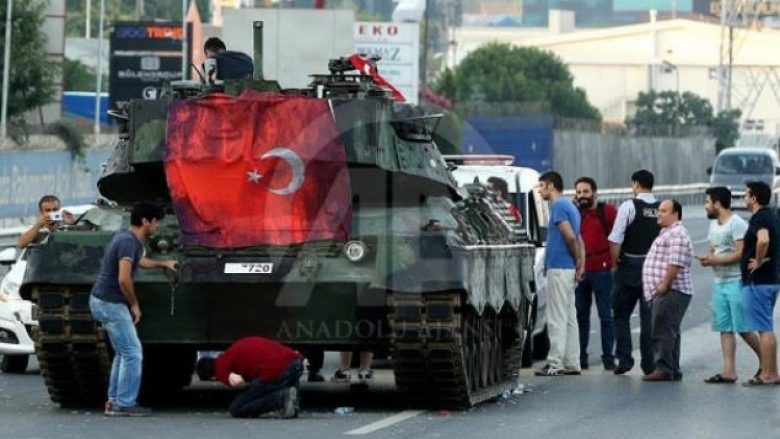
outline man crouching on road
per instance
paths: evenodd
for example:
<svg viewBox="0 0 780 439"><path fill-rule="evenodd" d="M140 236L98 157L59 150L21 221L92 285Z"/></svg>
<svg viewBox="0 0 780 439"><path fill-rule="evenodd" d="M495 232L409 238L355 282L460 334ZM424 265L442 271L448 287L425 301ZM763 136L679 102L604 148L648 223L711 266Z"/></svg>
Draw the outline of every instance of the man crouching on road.
<svg viewBox="0 0 780 439"><path fill-rule="evenodd" d="M281 418L292 418L297 417L299 380L303 370L302 354L271 340L255 336L240 339L217 358L204 360L203 370L206 375L214 376L229 387L244 390L235 397L229 408L230 415L239 418L254 417L276 410Z"/></svg>
<svg viewBox="0 0 780 439"><path fill-rule="evenodd" d="M679 363L680 358L681 322L691 300L693 289L690 270L693 258L693 247L688 232L682 224L682 207L677 200L663 200L659 206L657 223L662 228L658 236L654 241L643 264L642 274L644 295L647 302L651 304L653 349L654 353L655 370L643 377L643 381L675 381L683 379Z"/></svg>
<svg viewBox="0 0 780 439"><path fill-rule="evenodd" d="M136 401L140 389L142 368L142 348L135 326L141 318L141 309L134 289L133 276L137 267L148 268L165 268L175 271L177 262L173 260L156 260L145 257L144 241L156 232L159 222L164 216L162 208L147 202L139 202L132 208L130 228L116 232L106 249L100 271L91 292L89 305L94 318L102 323L115 354L109 379L108 396L104 412L105 416L147 416L152 412L147 408L139 406Z"/></svg>

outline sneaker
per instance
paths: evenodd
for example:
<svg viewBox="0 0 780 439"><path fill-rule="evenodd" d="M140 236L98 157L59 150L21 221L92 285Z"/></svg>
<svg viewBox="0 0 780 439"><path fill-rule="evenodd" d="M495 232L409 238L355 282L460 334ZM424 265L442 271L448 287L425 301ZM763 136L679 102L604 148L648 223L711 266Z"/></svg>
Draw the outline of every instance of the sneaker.
<svg viewBox="0 0 780 439"><path fill-rule="evenodd" d="M336 382L348 382L352 379L351 378L350 374L346 373L346 372L339 369L337 369L334 373L333 377L332 377L331 381Z"/></svg>
<svg viewBox="0 0 780 439"><path fill-rule="evenodd" d="M321 374L322 373L309 371L308 374L308 382L324 382L325 380L324 376Z"/></svg>
<svg viewBox="0 0 780 439"><path fill-rule="evenodd" d="M109 400L107 400L104 405L104 415L107 416L111 416L112 406L112 402Z"/></svg>
<svg viewBox="0 0 780 439"><path fill-rule="evenodd" d="M359 371L358 374L358 380L362 382L373 381L374 377L373 372L373 370L369 370L367 371Z"/></svg>
<svg viewBox="0 0 780 439"><path fill-rule="evenodd" d="M574 368L570 369L564 369L563 375L581 375L581 370L573 369Z"/></svg>
<svg viewBox="0 0 780 439"><path fill-rule="evenodd" d="M152 412L149 408L143 407L139 405L129 406L125 407L116 405L112 403L109 411L105 413L106 416L115 417L143 417L150 416Z"/></svg>
<svg viewBox="0 0 780 439"><path fill-rule="evenodd" d="M564 369L552 366L548 364L541 369L534 372L536 376L564 376Z"/></svg>
<svg viewBox="0 0 780 439"><path fill-rule="evenodd" d="M280 417L284 419L288 419L297 417L298 413L298 396L297 387L292 386L284 389L283 399L283 403L282 407L279 411Z"/></svg>

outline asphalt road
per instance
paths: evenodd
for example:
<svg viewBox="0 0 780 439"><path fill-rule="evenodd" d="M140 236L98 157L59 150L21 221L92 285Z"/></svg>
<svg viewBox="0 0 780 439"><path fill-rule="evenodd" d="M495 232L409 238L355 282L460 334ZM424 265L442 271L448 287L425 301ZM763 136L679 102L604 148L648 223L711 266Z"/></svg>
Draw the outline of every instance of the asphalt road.
<svg viewBox="0 0 780 439"><path fill-rule="evenodd" d="M746 388L739 385L709 385L702 382L703 378L719 371L721 359L717 334L711 332L709 307L711 276L709 270L696 266L693 272L696 294L683 323L682 363L685 377L680 383L642 383L638 367L625 376L614 376L596 364L579 377L534 378L531 369L523 369L521 377L525 392L496 400L462 412L410 411L401 396L394 390L391 372L380 369L375 383L367 390L332 383L304 384L302 392L303 410L299 419L291 420L268 418L248 420L232 419L224 412L232 393L216 384L198 382L170 406L157 409L152 418L132 419L104 418L99 412L62 410L49 401L35 361L26 375L0 375L0 438L80 438L87 437L136 438L147 437L186 438L261 437L265 438L366 436L396 438L607 438L780 438L780 386ZM696 244L697 255L704 251L707 223L701 212L686 211L686 223ZM739 373L744 380L755 371L756 361L741 342L738 351ZM597 333L591 335L591 358L597 359L600 352ZM339 406L355 406L355 413L341 416L332 411ZM328 354L325 373L335 369L335 354ZM594 309L593 328L599 328ZM637 317L631 320L634 328L639 327Z"/></svg>

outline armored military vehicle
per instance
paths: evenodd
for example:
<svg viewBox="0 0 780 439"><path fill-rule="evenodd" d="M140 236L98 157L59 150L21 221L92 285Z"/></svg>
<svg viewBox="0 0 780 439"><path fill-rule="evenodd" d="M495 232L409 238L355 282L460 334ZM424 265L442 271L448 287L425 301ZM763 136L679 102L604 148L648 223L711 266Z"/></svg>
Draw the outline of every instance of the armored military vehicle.
<svg viewBox="0 0 780 439"><path fill-rule="evenodd" d="M114 231L127 226L130 206L140 200L157 200L169 213L147 246L148 257L178 260L179 273L138 270L135 283L144 315L137 327L144 347L143 399L165 396L185 386L191 378L196 350L221 350L240 337L254 335L270 337L302 350L388 350L398 387L412 405L469 406L499 395L515 384L533 297L534 247L498 214L496 199L480 185L457 186L433 139L437 116L405 104L379 78L372 60L354 56L329 62L330 74L314 75L310 88L282 89L277 82L265 80L262 73L262 22L255 25L255 62L253 79L172 83L157 100L135 100L119 116L126 126L97 186L108 201L70 229L50 235L44 244L30 249L22 295L37 303L36 351L51 399L65 406L103 403L111 354L105 333L89 314L88 299L107 242Z"/></svg>

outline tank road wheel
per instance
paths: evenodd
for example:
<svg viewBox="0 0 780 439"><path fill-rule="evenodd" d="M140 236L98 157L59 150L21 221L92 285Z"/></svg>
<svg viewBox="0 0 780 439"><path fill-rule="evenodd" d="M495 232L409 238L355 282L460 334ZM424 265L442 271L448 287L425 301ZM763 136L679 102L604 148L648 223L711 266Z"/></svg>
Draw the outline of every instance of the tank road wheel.
<svg viewBox="0 0 780 439"><path fill-rule="evenodd" d="M37 305L36 309L39 326L34 332L35 345L42 375L51 399L63 407L101 407L105 400L110 368L110 356L106 334L93 319L88 306L90 290L88 286L47 286L34 288L32 296Z"/></svg>
<svg viewBox="0 0 780 439"><path fill-rule="evenodd" d="M472 306L466 303L464 295L460 292L416 294L388 292L390 335L390 343L397 386L409 401L416 405L432 406L436 408L470 406L498 396L515 385L520 363L523 339L517 330L518 314L515 310L504 310L500 314L489 308L480 316Z"/></svg>

